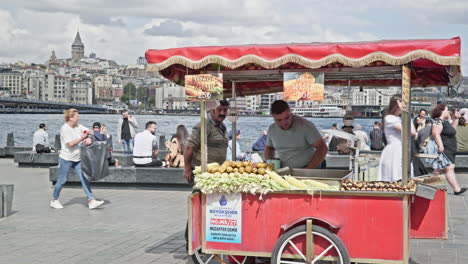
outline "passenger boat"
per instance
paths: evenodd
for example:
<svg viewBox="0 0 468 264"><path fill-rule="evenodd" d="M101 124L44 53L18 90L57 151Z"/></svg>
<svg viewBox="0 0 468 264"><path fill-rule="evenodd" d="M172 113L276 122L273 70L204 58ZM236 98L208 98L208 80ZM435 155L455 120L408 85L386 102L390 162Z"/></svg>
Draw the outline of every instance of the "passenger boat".
<svg viewBox="0 0 468 264"><path fill-rule="evenodd" d="M297 115L299 116L308 117L342 117L345 115L346 111L337 105L329 104L319 104L309 107L296 107L292 108L292 112Z"/></svg>

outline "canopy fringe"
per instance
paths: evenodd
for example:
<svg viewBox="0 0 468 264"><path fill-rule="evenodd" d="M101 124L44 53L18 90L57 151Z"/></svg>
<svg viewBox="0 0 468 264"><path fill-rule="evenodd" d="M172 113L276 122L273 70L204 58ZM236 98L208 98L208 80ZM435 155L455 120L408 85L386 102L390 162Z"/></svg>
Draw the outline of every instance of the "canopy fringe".
<svg viewBox="0 0 468 264"><path fill-rule="evenodd" d="M173 56L161 63L149 64L147 69L150 71L160 71L174 64L179 64L194 69L199 69L213 63L219 64L231 68L237 68L246 64L253 63L267 69L273 69L287 63L294 63L299 64L307 68L318 68L333 63L339 63L349 67L362 67L376 61L382 61L391 65L401 65L406 64L417 59L428 59L440 65L452 65L461 66L461 58L458 56L441 56L431 51L425 50L416 50L398 58L385 52L374 52L363 57L356 59L350 58L340 54L333 54L318 60L311 60L297 54L289 54L271 61L267 60L255 55L246 55L236 60L230 60L217 55L210 55L198 61L194 61L182 56Z"/></svg>

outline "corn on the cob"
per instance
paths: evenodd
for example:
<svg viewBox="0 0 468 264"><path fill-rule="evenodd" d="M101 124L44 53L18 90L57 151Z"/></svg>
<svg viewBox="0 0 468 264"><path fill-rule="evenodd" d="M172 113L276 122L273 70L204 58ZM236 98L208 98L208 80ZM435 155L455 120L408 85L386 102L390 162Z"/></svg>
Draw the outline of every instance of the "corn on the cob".
<svg viewBox="0 0 468 264"><path fill-rule="evenodd" d="M303 181L310 189L310 187L312 188L324 190L328 190L330 189L330 185L314 180L308 179Z"/></svg>
<svg viewBox="0 0 468 264"><path fill-rule="evenodd" d="M290 184L300 189L308 189L307 185L293 177L294 176L285 176L286 181Z"/></svg>
<svg viewBox="0 0 468 264"><path fill-rule="evenodd" d="M267 175L268 175L282 187L286 189L290 189L290 184L280 176L276 173L272 171L268 170L266 170Z"/></svg>

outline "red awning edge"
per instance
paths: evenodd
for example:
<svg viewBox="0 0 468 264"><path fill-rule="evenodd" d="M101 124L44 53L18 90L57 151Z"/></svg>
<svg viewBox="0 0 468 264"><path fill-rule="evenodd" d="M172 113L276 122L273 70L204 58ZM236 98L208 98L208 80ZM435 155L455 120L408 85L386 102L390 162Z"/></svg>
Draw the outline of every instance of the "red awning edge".
<svg viewBox="0 0 468 264"><path fill-rule="evenodd" d="M461 41L459 37L448 39L424 40L387 40L364 42L342 43L321 43L258 45L228 46L196 47L190 47L159 50L148 50L145 55L148 63L147 70L160 72L165 77L183 85L183 75L188 74L196 74L217 69L222 71L234 69L239 70L288 69L315 69L325 67L331 68L377 66L386 65L398 66L412 63L415 73L419 69L427 69L414 77L420 78L412 84L421 86L430 85L452 84L461 80ZM382 79L381 84L385 84L388 82Z"/></svg>
<svg viewBox="0 0 468 264"><path fill-rule="evenodd" d="M213 63L232 68L237 68L246 64L253 63L258 65L267 69L273 69L287 63L296 63L308 68L319 68L332 63L339 63L349 67L363 67L375 61L382 61L390 65L403 65L419 59L428 59L440 65L461 65L461 58L456 56L441 56L433 52L426 50L415 50L400 57L396 57L384 52L375 52L358 59L350 58L340 54L335 54L329 55L319 60L314 61L297 54L288 54L274 60L267 60L255 55L246 55L236 60L230 60L218 55L209 55L198 61L194 61L182 56L173 56L161 63L148 64L148 71L160 71L174 64L179 64L192 69L198 69Z"/></svg>

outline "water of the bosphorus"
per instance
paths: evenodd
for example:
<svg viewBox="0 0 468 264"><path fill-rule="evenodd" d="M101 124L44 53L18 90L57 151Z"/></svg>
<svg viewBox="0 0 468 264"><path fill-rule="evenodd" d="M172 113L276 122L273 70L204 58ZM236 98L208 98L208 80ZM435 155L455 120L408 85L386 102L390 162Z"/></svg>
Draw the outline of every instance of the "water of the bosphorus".
<svg viewBox="0 0 468 264"><path fill-rule="evenodd" d="M8 132L14 132L16 146L32 146L32 141L33 133L37 130L40 123L46 123L48 130L50 143L53 144L55 138L55 134L59 134L60 128L64 123L63 115L59 114L0 114L0 147L5 146ZM143 131L146 121L155 121L158 125L158 136L164 135L167 141L175 132L177 126L181 124L185 125L190 133L193 126L200 121L200 116L148 115L136 115L139 126L138 131ZM272 116L240 116L237 122L237 127L241 132L241 137L240 142L242 150L246 151L250 151L252 145L262 133L262 131L268 128L273 122ZM118 151L123 150L121 145L117 144L116 138L119 115L81 114L80 123L85 126L91 128L94 122L100 122L107 125L109 134L113 135L114 142L114 149ZM342 118L306 118L311 121L320 129L328 129L333 123L337 123L339 128L343 125ZM354 124L360 124L363 130L369 133L374 122L381 119L358 119L355 120ZM229 131L231 130L231 122L226 119L225 123Z"/></svg>

